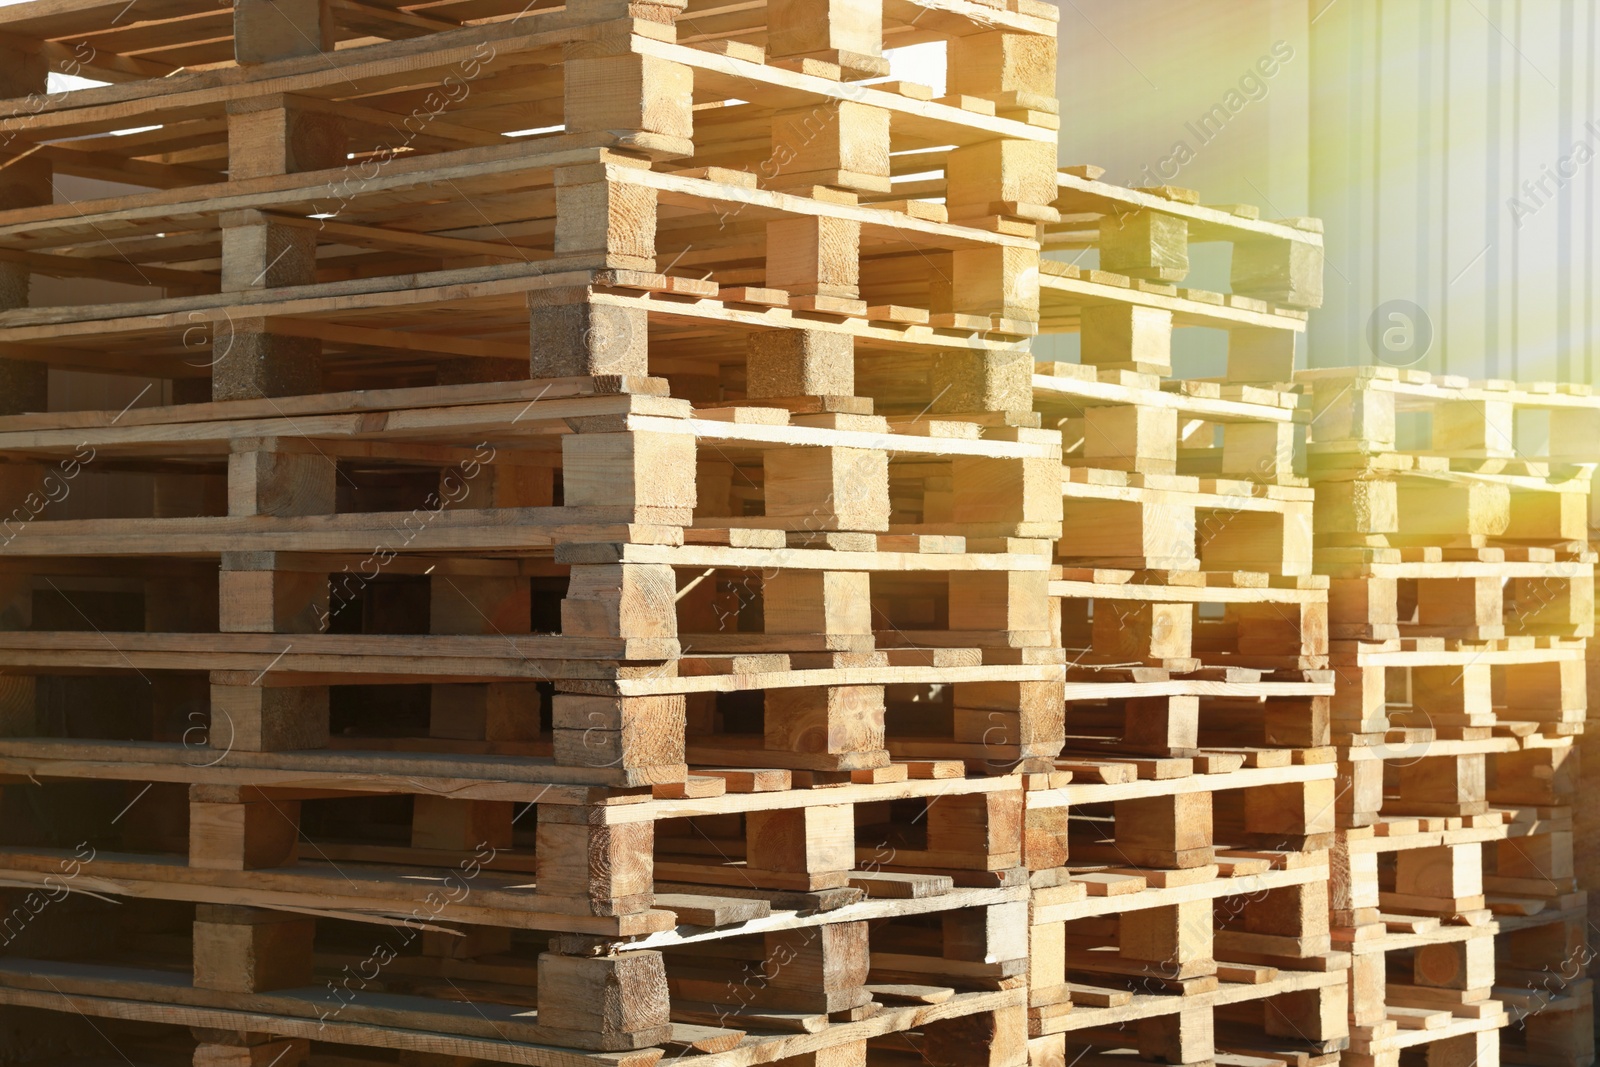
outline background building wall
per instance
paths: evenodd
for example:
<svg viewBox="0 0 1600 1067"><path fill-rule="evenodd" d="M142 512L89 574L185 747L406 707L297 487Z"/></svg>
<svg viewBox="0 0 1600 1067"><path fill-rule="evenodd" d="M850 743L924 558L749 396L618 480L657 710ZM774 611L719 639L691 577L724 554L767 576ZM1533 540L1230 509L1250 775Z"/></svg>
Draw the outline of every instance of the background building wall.
<svg viewBox="0 0 1600 1067"><path fill-rule="evenodd" d="M1305 360L1315 366L1375 360L1473 376L1594 380L1592 299L1600 285L1594 249L1600 114L1596 68L1600 10L1589 0L1120 0L1061 0L1062 163L1098 162L1113 180L1152 184L1143 176L1200 190L1205 203L1249 202L1271 217L1314 214L1327 226L1327 304L1312 320ZM1202 337L1179 353L1181 372L1207 372L1215 351ZM1258 59L1291 49L1273 76L1231 98ZM1196 118L1244 100L1215 133ZM1218 284L1218 263L1201 262L1193 284ZM1170 163L1180 141L1193 149L1181 166ZM1368 340L1376 312L1378 353Z"/></svg>

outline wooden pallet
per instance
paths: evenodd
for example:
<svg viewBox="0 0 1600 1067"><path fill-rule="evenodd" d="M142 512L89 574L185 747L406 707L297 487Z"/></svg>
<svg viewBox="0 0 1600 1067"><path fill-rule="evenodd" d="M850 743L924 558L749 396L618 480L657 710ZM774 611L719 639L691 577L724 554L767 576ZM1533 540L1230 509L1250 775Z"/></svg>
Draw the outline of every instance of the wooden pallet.
<svg viewBox="0 0 1600 1067"><path fill-rule="evenodd" d="M87 943L60 920L75 913L81 923L95 910L67 907L18 932L1 982L11 993L55 985L67 993L142 1003L132 1017L157 1019L172 1009L256 1016L258 1031L291 1041L314 1030L319 1040L367 1045L349 1038L378 1025L389 1047L427 1051L449 1034L460 1053L503 1062L550 1060L557 1050L527 1047L553 1044L596 1050L586 1058L650 1063L674 1046L691 1054L715 1054L766 1041L770 1053L798 1034L829 1044L874 1033L858 1024L904 1024L908 1007L919 1006L961 1015L1015 1001L1027 947L1020 936L1023 889L950 890L919 898L821 901L822 910L780 897L671 894L696 901L686 913L705 925L683 924L602 953L596 938L467 924L423 901L399 924L315 907L289 909L140 899L124 904L126 934ZM436 891L465 899L476 891L502 897L468 868ZM103 887L98 857L82 876ZM493 1042L503 1047L493 1056L480 1050Z"/></svg>

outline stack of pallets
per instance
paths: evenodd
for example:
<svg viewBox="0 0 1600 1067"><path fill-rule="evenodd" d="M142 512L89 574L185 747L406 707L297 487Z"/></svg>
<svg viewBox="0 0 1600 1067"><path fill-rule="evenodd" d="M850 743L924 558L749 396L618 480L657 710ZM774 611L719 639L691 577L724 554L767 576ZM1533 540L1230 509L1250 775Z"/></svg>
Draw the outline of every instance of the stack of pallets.
<svg viewBox="0 0 1600 1067"><path fill-rule="evenodd" d="M1569 802L1573 807L1574 871L1579 886L1586 890L1600 883L1600 849L1583 848L1580 843L1596 839L1600 832L1600 755L1595 752L1597 731L1587 730L1577 746L1577 771L1568 775L1579 779L1569 790ZM1596 661L1600 646L1591 635L1586 647L1586 684L1588 709L1600 709L1600 693L1595 692L1600 679L1600 662ZM1600 894L1588 899L1587 948L1579 957L1591 964L1600 945ZM1600 495L1591 481L1588 541L1600 569L1600 503ZM1600 1017L1596 1017L1596 1036L1600 1038ZM1600 467L1595 478L1600 481Z"/></svg>
<svg viewBox="0 0 1600 1067"><path fill-rule="evenodd" d="M1034 379L1034 407L1063 434L1065 533L1056 548L1051 590L1067 660L1063 785L1038 775L1028 790L1028 856L1033 880L1031 1024L1036 1062L1112 1061L1119 1053L1175 1063L1332 1063L1344 1045L1347 953L1334 950L1327 921L1335 771L1329 732L1327 581L1312 574L1312 493L1295 467L1307 415L1294 391L1244 383L1287 380L1308 309L1320 303L1321 243L1315 220L1260 221L1253 209L1205 207L1186 189L1129 190L1103 182L1098 168L1078 167L1059 175L1061 224L1048 228L1048 248L1097 251L1099 269L1046 261L1041 277L1043 330L1077 332L1079 363L1038 362ZM1229 330L1228 378L1223 382L1171 380L1173 328ZM1191 241L1232 245L1232 293L1184 288Z"/></svg>
<svg viewBox="0 0 1600 1067"><path fill-rule="evenodd" d="M1056 7L1036 0L572 0L568 3L166 0L131 12L93 0L39 0L1 9L0 249L0 1046L11 1059L213 1065L649 1067L668 1055L704 1067L1023 1067L1154 1061L1251 1067L1383 1061L1422 1041L1483 1060L1508 1009L1526 1015L1514 1062L1580 1064L1590 996L1582 975L1536 986L1537 967L1581 958L1583 899L1572 884L1571 792L1593 592L1581 516L1600 406L1580 390L1530 392L1392 374L1317 373L1290 387L1295 339L1321 295L1321 227L1056 168ZM1172 380L1173 329L1227 331L1221 381ZM946 51L947 92L888 78L885 48L929 44ZM1230 293L1180 287L1198 242L1231 245ZM1551 450L1529 463L1498 439L1517 413L1548 411ZM1433 412L1431 445L1398 447L1395 403ZM1077 334L1080 362L1034 362L1039 331ZM111 84L52 92L51 71ZM81 371L111 400L78 402ZM1097 268L1041 257L1095 250Z"/></svg>
<svg viewBox="0 0 1600 1067"><path fill-rule="evenodd" d="M1027 894L1021 770L1048 773L1062 743L1062 655L1047 608L1052 546L1061 535L1060 434L1040 428L1030 389L1040 223L1056 222L1055 16L1044 2L776 0L767 5L467 0L426 5L237 0L232 9L179 0L117 20L104 4L49 1L5 9L6 163L0 188L0 445L6 501L24 501L0 548L4 937L0 993L12 1030L48 1057L116 1048L149 1063L652 1064L668 1053L698 1064L918 1062L1009 1067L1026 1059ZM106 410L52 410L49 372L67 369L153 378L152 392ZM885 44L946 43L951 91L886 81ZM142 187L51 204L50 172ZM113 85L51 94L44 77L75 56L75 72ZM943 171L936 200L894 179Z"/></svg>
<svg viewBox="0 0 1600 1067"><path fill-rule="evenodd" d="M1431 1061L1586 1064L1594 1057L1585 904L1574 877L1572 832L1577 758L1573 743L1585 720L1585 638L1593 633L1593 555L1586 542L1588 495L1600 409L1586 387L1522 386L1370 367L1302 372L1298 377L1312 399L1310 466L1316 491L1317 570L1330 576L1333 661L1339 679L1333 724L1340 749L1339 837L1334 901L1335 935L1352 950L1352 1054L1358 1063L1397 1065L1406 1049L1427 1049Z"/></svg>

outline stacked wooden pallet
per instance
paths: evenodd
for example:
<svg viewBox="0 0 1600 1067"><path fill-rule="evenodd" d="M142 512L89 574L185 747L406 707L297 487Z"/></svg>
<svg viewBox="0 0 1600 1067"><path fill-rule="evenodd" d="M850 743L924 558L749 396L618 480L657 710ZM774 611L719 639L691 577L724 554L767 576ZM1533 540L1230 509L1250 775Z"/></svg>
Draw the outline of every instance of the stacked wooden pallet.
<svg viewBox="0 0 1600 1067"><path fill-rule="evenodd" d="M1600 406L1586 387L1521 386L1370 367L1302 372L1298 377L1312 398L1310 465L1316 491L1317 568L1331 578L1333 658L1339 681L1334 718L1341 777L1334 934L1353 951L1352 1062L1396 1065L1406 1049L1426 1048L1432 1060L1568 1065L1593 1062L1592 1017L1584 898L1574 878L1572 816L1577 764L1574 742L1585 717L1584 639L1593 633L1593 555L1586 544L1586 516Z"/></svg>
<svg viewBox="0 0 1600 1067"><path fill-rule="evenodd" d="M1128 190L1100 181L1098 168L1072 168L1058 175L1061 224L1047 228L1051 248L1097 250L1099 269L1048 261L1041 276L1043 329L1077 332L1080 362L1036 364L1034 407L1063 434L1065 532L1056 549L1052 591L1067 659L1063 785L1038 775L1027 792L1028 856L1033 880L1031 1026L1035 1063L1111 1062L1129 1054L1171 1063L1332 1063L1344 1044L1347 954L1331 946L1327 904L1335 770L1330 742L1326 580L1312 574L1312 493L1294 468L1307 416L1295 392L1243 382L1287 380L1307 308L1320 303L1321 243L1313 220L1262 223L1250 209L1202 207L1185 189ZM1174 327L1230 331L1228 382L1171 380ZM1231 294L1184 288L1190 242L1229 242L1234 264Z"/></svg>
<svg viewBox="0 0 1600 1067"><path fill-rule="evenodd" d="M669 1052L696 1064L912 1062L1013 1065L1025 1059L1027 933L1020 769L1047 772L1061 747L1062 655L1047 610L1051 545L1061 536L1060 437L1033 413L1026 337L1036 329L1038 225L1056 221L1055 8L1041 2L778 0L766 5L468 0L425 5L274 0L166 1L123 28L105 4L47 1L4 9L7 159L0 188L0 448L6 499L27 501L0 548L6 948L0 994L37 1048L63 1018L149 1063L652 1064ZM150 377L156 392L120 410L53 410L49 372L64 369ZM861 78L886 73L883 45L943 41L950 56L950 94ZM140 190L51 204L50 173L141 185ZM45 70L70 56L103 87L49 94ZM942 171L937 198L907 196L896 175Z"/></svg>

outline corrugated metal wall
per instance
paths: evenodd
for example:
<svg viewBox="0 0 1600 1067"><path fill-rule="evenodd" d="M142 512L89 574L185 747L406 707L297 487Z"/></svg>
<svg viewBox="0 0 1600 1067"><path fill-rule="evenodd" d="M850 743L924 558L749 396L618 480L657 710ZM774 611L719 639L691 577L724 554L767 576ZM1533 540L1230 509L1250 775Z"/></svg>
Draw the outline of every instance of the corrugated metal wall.
<svg viewBox="0 0 1600 1067"><path fill-rule="evenodd" d="M1310 23L1310 208L1327 222L1331 263L1328 303L1311 327L1313 363L1335 363L1353 347L1365 349L1371 310L1393 300L1411 301L1428 315L1435 338L1425 369L1524 379L1593 379L1593 300L1597 282L1594 250L1600 111L1596 107L1597 6L1590 0L1312 0L1324 9Z"/></svg>
<svg viewBox="0 0 1600 1067"><path fill-rule="evenodd" d="M1312 318L1308 359L1314 366L1377 360L1475 376L1595 380L1593 300L1600 289L1595 212L1600 185L1600 89L1595 70L1600 42L1600 5L1593 0L1241 0L1224 4L1183 0L1062 0L1063 163L1096 161L1118 176L1170 156L1173 142L1191 134L1194 119L1223 98L1253 58L1282 40L1294 50L1259 99L1251 100L1169 180L1201 190L1205 202L1250 201L1277 215L1308 213L1323 217L1328 231L1327 307ZM1433 334L1425 355L1415 343L1425 331ZM1378 352L1368 340L1376 313Z"/></svg>

